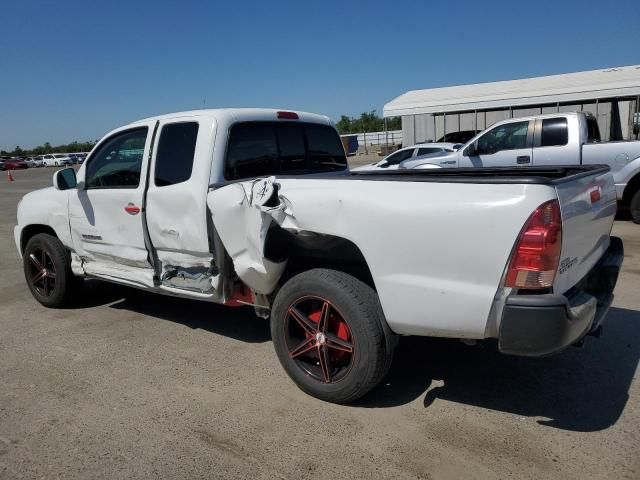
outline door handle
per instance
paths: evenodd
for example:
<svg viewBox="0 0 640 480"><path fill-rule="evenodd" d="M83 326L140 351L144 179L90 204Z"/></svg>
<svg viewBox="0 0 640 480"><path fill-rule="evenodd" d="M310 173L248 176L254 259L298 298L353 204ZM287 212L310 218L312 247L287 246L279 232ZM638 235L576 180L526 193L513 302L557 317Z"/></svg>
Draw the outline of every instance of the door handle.
<svg viewBox="0 0 640 480"><path fill-rule="evenodd" d="M530 156L517 156L517 164L525 164L530 163Z"/></svg>
<svg viewBox="0 0 640 480"><path fill-rule="evenodd" d="M139 207L134 204L130 202L124 208L125 211L131 215L136 215L141 212L139 211L141 210L140 207Z"/></svg>

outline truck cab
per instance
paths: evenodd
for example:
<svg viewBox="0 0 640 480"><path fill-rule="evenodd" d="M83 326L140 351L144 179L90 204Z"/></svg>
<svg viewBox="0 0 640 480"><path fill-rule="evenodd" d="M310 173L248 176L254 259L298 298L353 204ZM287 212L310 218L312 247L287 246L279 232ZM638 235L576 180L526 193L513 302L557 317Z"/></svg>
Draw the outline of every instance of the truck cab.
<svg viewBox="0 0 640 480"><path fill-rule="evenodd" d="M75 272L143 288L159 288L171 293L219 299L220 292L212 288L211 280L220 273L212 267L215 263L212 229L206 199L210 187L262 175L289 174L338 173L347 171L346 157L335 128L327 117L301 112L289 112L261 109L222 109L182 112L141 120L111 131L94 148L71 182L77 182L76 188L65 190L48 189L30 194L45 196L58 207L47 214L46 224L52 225L58 236L65 238L72 250L72 267ZM19 232L18 244L24 246L24 232ZM64 225L68 208L68 226Z"/></svg>

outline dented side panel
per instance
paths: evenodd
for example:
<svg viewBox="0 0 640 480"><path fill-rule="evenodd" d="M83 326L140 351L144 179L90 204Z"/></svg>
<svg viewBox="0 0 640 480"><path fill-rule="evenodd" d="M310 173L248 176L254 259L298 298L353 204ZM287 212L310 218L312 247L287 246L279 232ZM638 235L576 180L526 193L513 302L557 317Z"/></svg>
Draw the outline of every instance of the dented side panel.
<svg viewBox="0 0 640 480"><path fill-rule="evenodd" d="M287 262L273 263L264 258L265 234L273 223L293 234L312 232L340 237L349 240L360 249L370 270L389 325L396 333L483 339L490 308L514 242L522 226L532 211L543 202L554 198L553 188L543 185L505 184L434 183L327 179L276 179L272 178L233 184L208 193L208 202L214 223L241 279L251 288L260 293L270 293L276 286ZM273 183L277 183L275 197L264 200L264 192L273 191Z"/></svg>
<svg viewBox="0 0 640 480"><path fill-rule="evenodd" d="M207 195L211 165L211 157L215 142L216 132L216 120L208 117L199 118L175 116L160 120L151 161L149 183L146 195L146 221L151 243L161 264L163 278L170 277L177 266L190 270L183 270L180 276L186 279L197 277L211 267L213 257L210 247L207 226L207 205L202 199ZM190 178L172 185L156 185L155 176L158 148L166 126L185 122L198 124L198 129ZM174 161L189 161L189 158L178 158Z"/></svg>
<svg viewBox="0 0 640 480"><path fill-rule="evenodd" d="M207 198L207 203L212 215L216 229L230 257L232 258L235 270L241 280L257 293L268 294L274 290L287 262L276 263L264 258L264 247L267 233L273 222L284 219L284 204L280 203L274 208L263 205L265 195L259 193L259 189L273 185L274 177L257 182L246 182L234 184L210 193Z"/></svg>

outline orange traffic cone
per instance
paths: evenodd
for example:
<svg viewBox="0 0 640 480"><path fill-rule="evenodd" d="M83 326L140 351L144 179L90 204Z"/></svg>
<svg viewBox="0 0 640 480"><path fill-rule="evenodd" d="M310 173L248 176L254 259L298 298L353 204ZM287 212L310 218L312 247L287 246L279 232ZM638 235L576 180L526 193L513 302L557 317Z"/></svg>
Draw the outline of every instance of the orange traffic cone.
<svg viewBox="0 0 640 480"><path fill-rule="evenodd" d="M14 180L14 179L10 170L8 170L7 173L7 178L8 182L13 182Z"/></svg>

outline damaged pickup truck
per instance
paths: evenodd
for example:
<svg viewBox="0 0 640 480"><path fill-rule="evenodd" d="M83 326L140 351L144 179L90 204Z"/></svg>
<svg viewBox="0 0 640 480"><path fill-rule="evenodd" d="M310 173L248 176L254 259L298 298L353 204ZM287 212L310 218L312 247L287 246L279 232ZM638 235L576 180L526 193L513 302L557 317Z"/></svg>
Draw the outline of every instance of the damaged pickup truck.
<svg viewBox="0 0 640 480"><path fill-rule="evenodd" d="M284 369L301 389L319 398L338 403L354 401L375 386L388 371L399 334L476 340L497 339L499 350L509 354L536 356L555 353L598 330L609 307L623 256L622 242L610 235L616 208L616 190L608 167L595 166L426 170L350 173L339 137L328 118L307 113L261 109L224 109L178 113L142 120L112 131L98 143L77 173L71 167L54 173L52 187L27 194L19 204L15 240L23 261L27 284L34 297L45 306L60 307L73 299L86 276L165 294L236 306L251 305L260 317L270 317L273 344Z"/></svg>

